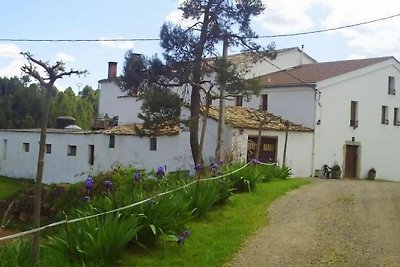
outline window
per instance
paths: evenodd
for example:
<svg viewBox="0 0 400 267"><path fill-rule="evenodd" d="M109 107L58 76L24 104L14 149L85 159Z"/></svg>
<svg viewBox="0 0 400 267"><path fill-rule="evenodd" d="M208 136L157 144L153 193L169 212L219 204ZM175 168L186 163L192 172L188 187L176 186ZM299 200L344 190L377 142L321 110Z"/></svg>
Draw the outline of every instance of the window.
<svg viewBox="0 0 400 267"><path fill-rule="evenodd" d="M76 156L77 150L77 146L75 145L68 145L68 150L67 155L70 156Z"/></svg>
<svg viewBox="0 0 400 267"><path fill-rule="evenodd" d="M150 150L152 151L156 151L157 149L157 138L155 137L151 137L150 140Z"/></svg>
<svg viewBox="0 0 400 267"><path fill-rule="evenodd" d="M115 135L110 135L109 138L109 148L115 148Z"/></svg>
<svg viewBox="0 0 400 267"><path fill-rule="evenodd" d="M88 148L89 149L88 152L88 162L90 165L94 165L94 145L89 145Z"/></svg>
<svg viewBox="0 0 400 267"><path fill-rule="evenodd" d="M400 126L399 113L399 108L394 108L394 114L393 125L398 126Z"/></svg>
<svg viewBox="0 0 400 267"><path fill-rule="evenodd" d="M46 144L45 150L47 154L51 154L52 146L51 144Z"/></svg>
<svg viewBox="0 0 400 267"><path fill-rule="evenodd" d="M262 95L262 101L261 110L267 111L268 109L268 94L264 94L266 95Z"/></svg>
<svg viewBox="0 0 400 267"><path fill-rule="evenodd" d="M238 106L242 106L243 104L243 96L236 96L235 98L236 102L235 105Z"/></svg>
<svg viewBox="0 0 400 267"><path fill-rule="evenodd" d="M354 129L358 127L358 102L356 101L351 101L350 119L350 126L354 128Z"/></svg>
<svg viewBox="0 0 400 267"><path fill-rule="evenodd" d="M395 77L389 76L388 79L388 94L393 95L395 95Z"/></svg>
<svg viewBox="0 0 400 267"><path fill-rule="evenodd" d="M388 106L382 106L381 122L383 124L389 124L388 115Z"/></svg>
<svg viewBox="0 0 400 267"><path fill-rule="evenodd" d="M30 144L28 143L23 143L23 149L25 152L29 152L29 148Z"/></svg>
<svg viewBox="0 0 400 267"><path fill-rule="evenodd" d="M4 139L3 142L3 149L2 158L3 160L7 160L7 139Z"/></svg>

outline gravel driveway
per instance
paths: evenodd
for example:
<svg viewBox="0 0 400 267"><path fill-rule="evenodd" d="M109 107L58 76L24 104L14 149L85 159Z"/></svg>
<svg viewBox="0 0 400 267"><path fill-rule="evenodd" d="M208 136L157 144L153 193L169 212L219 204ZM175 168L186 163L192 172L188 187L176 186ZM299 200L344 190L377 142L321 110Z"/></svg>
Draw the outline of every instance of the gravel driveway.
<svg viewBox="0 0 400 267"><path fill-rule="evenodd" d="M335 180L313 179L313 183L289 193L272 204L269 210L269 225L261 229L245 243L243 247L229 266L345 266L400 266L400 183L378 181L352 180Z"/></svg>

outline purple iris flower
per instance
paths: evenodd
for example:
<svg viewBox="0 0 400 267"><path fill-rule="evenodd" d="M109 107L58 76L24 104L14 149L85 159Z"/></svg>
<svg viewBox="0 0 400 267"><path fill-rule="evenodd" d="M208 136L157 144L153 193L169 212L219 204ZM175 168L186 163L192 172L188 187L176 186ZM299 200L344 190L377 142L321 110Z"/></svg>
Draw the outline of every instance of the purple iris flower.
<svg viewBox="0 0 400 267"><path fill-rule="evenodd" d="M178 245L183 245L186 238L190 236L190 232L187 230L185 230L185 231L181 233L178 237L177 242Z"/></svg>
<svg viewBox="0 0 400 267"><path fill-rule="evenodd" d="M211 170L214 171L218 168L218 165L213 161L211 161L210 166Z"/></svg>
<svg viewBox="0 0 400 267"><path fill-rule="evenodd" d="M88 177L85 182L85 187L88 191L89 190L93 189L94 181L91 177Z"/></svg>
<svg viewBox="0 0 400 267"><path fill-rule="evenodd" d="M141 180L141 175L140 171L136 172L135 172L133 176L135 182L140 182Z"/></svg>
<svg viewBox="0 0 400 267"><path fill-rule="evenodd" d="M105 180L103 183L104 187L108 190L112 189L112 182L109 180Z"/></svg>
<svg viewBox="0 0 400 267"><path fill-rule="evenodd" d="M196 172L199 172L201 169L201 164L197 163L194 168Z"/></svg>
<svg viewBox="0 0 400 267"><path fill-rule="evenodd" d="M157 173L157 176L162 177L165 175L164 167L160 166L161 167L158 167L157 171L156 175Z"/></svg>

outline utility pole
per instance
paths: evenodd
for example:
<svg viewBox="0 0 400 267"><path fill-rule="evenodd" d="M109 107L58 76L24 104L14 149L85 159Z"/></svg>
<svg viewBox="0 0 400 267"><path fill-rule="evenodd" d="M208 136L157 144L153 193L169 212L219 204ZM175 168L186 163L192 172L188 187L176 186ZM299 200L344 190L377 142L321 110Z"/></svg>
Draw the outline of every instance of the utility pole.
<svg viewBox="0 0 400 267"><path fill-rule="evenodd" d="M217 146L216 150L215 157L216 162L218 162L222 159L223 139L224 130L225 122L225 109L224 96L224 92L226 89L226 69L222 70L221 70L223 74L223 78L221 83L220 92L219 112L218 129L217 142ZM226 36L224 36L223 45L223 52L222 57L224 65L223 67L226 68L227 64L226 65L228 50L228 41Z"/></svg>

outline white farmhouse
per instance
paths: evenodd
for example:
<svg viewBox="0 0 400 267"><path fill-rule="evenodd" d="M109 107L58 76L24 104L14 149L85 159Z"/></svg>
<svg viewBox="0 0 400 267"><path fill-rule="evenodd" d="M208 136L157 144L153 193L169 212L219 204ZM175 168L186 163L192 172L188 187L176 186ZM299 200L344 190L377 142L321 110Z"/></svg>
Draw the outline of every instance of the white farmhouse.
<svg viewBox="0 0 400 267"><path fill-rule="evenodd" d="M262 143L260 157L262 161L284 163L291 168L295 176L310 177L324 165L338 164L343 168L342 177L364 178L371 167L376 168L378 178L400 181L400 175L395 168L400 144L397 139L400 129L400 98L396 92L396 80L400 79L400 64L392 57L318 63L297 48L278 50L277 59L256 61L247 55L235 55L230 58L238 64L252 63L249 77L258 76L264 88L259 96L253 96L248 102L239 96L227 101L224 136L224 158L246 161L253 157L256 139L261 125ZM85 179L87 175L110 170L117 165L132 165L141 169L154 169L163 165L170 171L179 169L193 171L193 165L189 143L189 134L185 127L177 125L166 128L153 136L141 137L136 134L134 124L140 124L141 120L137 117L142 103L136 95L128 95L119 88L116 82L117 64L110 62L107 79L99 81L100 94L99 111L102 116L119 118L117 127L86 132L78 129L48 129L44 182L73 182ZM0 130L0 176L35 178L38 151L39 130ZM203 154L207 164L213 157L216 146L218 108L212 106L208 117ZM182 116L189 113L184 108Z"/></svg>
<svg viewBox="0 0 400 267"><path fill-rule="evenodd" d="M260 78L265 88L260 97L266 99L264 109L306 126L314 129L313 154L311 164L311 170L320 169L326 164L331 166L335 163L341 165L343 177L366 178L369 168L375 168L379 179L400 181L400 172L397 168L400 145L400 119L399 115L400 97L396 89L400 76L400 64L394 57L382 57L376 58L308 64L262 76Z"/></svg>
<svg viewBox="0 0 400 267"><path fill-rule="evenodd" d="M118 126L111 129L92 131L83 131L79 129L48 129L45 161L44 182L48 183L57 182L75 182L85 179L88 175L109 170L118 165L131 165L141 169L155 169L160 166L164 166L169 170L194 170L189 143L189 133L178 126L168 128L154 136L146 137L141 137L136 134L133 124L141 123L137 116L140 110L142 103L136 95L128 95L119 88L116 82L117 64L110 61L108 71L108 78L99 81L100 92L99 111L102 115L111 118L118 117ZM39 144L39 129L17 130L0 130L0 175L15 177L35 178L36 166ZM246 160L254 150L254 144L247 145L258 133L258 123L251 115L251 110L244 108L235 108L227 111L227 123L225 131L224 154L228 157L242 160ZM287 164L292 167L295 175L300 176L309 176L309 166L311 151L312 130L291 122L288 133L289 142L294 144L286 151ZM274 69L295 66L303 62L314 63L315 61L297 48L278 50L278 56L273 62L267 61L254 61L250 58L238 55L231 57L238 65L249 61L253 63L253 76L274 71ZM282 162L286 127L280 118L265 113L265 116L270 116L268 122L262 125L263 145L266 151L261 151L261 156L272 162ZM205 138L204 157L207 162L212 159L216 147L217 125L215 114L216 110L212 108L208 124ZM301 150L310 156L298 160L298 150L297 145L301 145ZM239 123L237 114L241 114L243 122Z"/></svg>

